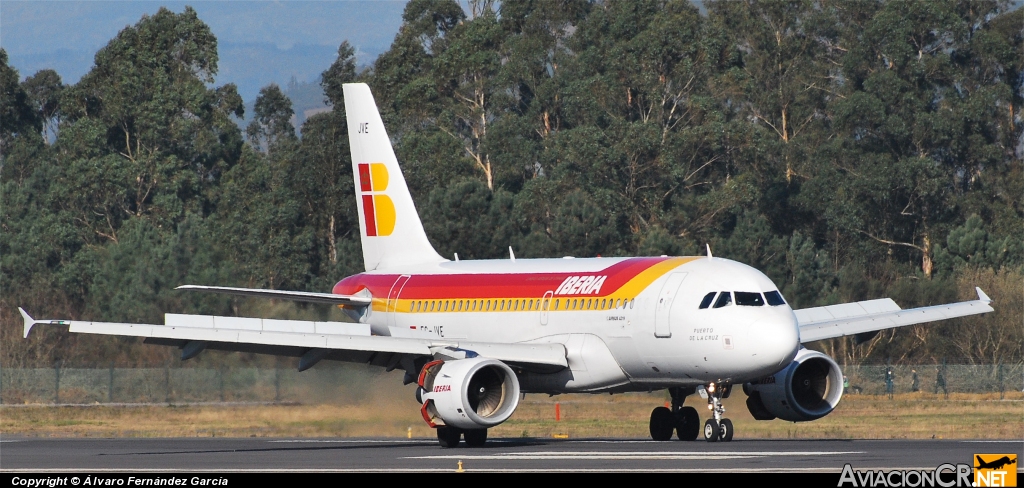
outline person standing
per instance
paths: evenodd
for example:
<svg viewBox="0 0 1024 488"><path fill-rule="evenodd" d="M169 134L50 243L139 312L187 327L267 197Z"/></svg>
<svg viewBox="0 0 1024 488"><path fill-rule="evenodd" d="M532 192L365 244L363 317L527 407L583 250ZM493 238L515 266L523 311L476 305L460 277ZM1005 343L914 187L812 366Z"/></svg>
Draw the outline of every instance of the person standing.
<svg viewBox="0 0 1024 488"><path fill-rule="evenodd" d="M940 388L943 390L944 396L948 398L948 394L944 372L944 367L937 366L936 369L937 372L936 377L934 393L937 394Z"/></svg>

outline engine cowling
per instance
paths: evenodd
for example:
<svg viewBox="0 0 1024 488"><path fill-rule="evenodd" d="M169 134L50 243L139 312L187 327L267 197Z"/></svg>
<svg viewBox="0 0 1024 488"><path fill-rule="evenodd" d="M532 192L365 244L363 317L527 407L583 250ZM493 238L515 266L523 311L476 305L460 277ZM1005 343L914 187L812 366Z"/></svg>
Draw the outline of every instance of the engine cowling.
<svg viewBox="0 0 1024 488"><path fill-rule="evenodd" d="M441 425L465 429L481 429L498 425L510 417L518 405L520 394L520 388L517 376L507 365L497 360L479 357L447 361L436 361L426 364L422 370L418 382L422 389L420 395L423 405L421 409L424 419L433 427Z"/></svg>
<svg viewBox="0 0 1024 488"><path fill-rule="evenodd" d="M748 395L747 406L756 420L770 420L776 418L795 422L816 420L830 413L838 404L843 394L843 377L840 368L832 358L823 353L801 348L789 366L775 374L743 385L744 392Z"/></svg>

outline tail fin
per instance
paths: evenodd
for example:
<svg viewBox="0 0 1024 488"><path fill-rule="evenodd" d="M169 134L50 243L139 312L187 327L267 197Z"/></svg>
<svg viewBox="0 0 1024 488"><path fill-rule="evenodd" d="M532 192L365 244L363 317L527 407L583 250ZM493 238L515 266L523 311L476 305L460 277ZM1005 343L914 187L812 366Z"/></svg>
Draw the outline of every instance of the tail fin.
<svg viewBox="0 0 1024 488"><path fill-rule="evenodd" d="M360 219L361 241L366 270L393 268L397 266L440 262L446 260L437 253L428 240L369 87L365 84L344 84L344 96L358 208Z"/></svg>

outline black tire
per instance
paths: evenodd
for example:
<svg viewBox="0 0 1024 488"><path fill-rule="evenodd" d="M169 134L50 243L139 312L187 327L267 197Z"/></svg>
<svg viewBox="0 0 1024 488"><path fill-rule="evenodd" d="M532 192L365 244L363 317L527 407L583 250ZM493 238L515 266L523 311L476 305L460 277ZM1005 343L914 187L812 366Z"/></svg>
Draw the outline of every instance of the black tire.
<svg viewBox="0 0 1024 488"><path fill-rule="evenodd" d="M437 437L440 445L444 448L454 448L458 446L462 433L460 430L452 427L437 427Z"/></svg>
<svg viewBox="0 0 1024 488"><path fill-rule="evenodd" d="M675 419L671 411L665 407L657 407L652 411L650 419L650 433L653 440L658 441L667 441L671 439L673 431L675 427Z"/></svg>
<svg viewBox="0 0 1024 488"><path fill-rule="evenodd" d="M707 442L718 442L720 433L720 428L719 423L713 419L709 419L705 422L703 431L704 433L704 437Z"/></svg>
<svg viewBox="0 0 1024 488"><path fill-rule="evenodd" d="M723 419L720 423L719 430L720 434L719 436L721 441L728 442L732 440L734 432L733 427L731 420L727 419Z"/></svg>
<svg viewBox="0 0 1024 488"><path fill-rule="evenodd" d="M698 412L694 407L683 407L680 412L676 429L677 433L678 439L682 441L695 441L700 434L701 428L701 424Z"/></svg>
<svg viewBox="0 0 1024 488"><path fill-rule="evenodd" d="M464 439L468 447L482 447L486 443L487 435L487 429L474 429L472 430L466 430L463 434Z"/></svg>

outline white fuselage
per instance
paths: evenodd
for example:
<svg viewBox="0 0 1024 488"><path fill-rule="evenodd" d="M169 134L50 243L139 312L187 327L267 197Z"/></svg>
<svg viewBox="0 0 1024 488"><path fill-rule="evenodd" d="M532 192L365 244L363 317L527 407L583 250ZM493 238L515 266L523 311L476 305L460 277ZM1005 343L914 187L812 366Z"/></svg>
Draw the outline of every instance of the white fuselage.
<svg viewBox="0 0 1024 488"><path fill-rule="evenodd" d="M778 289L762 272L731 260L703 257L695 258L633 258L533 259L441 262L402 269L402 273L372 271L348 278L337 285L334 292L369 293L375 300L359 320L370 325L376 335L436 338L440 343L477 342L500 343L559 343L565 345L570 369L552 374L522 372L523 390L548 392L641 390L716 382L741 383L775 373L790 363L800 346L796 318L788 304L738 305L734 292L763 295ZM728 305L699 307L707 295L716 292L730 292ZM585 285L571 287L574 278Z"/></svg>

